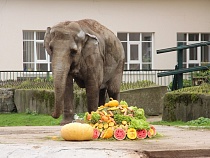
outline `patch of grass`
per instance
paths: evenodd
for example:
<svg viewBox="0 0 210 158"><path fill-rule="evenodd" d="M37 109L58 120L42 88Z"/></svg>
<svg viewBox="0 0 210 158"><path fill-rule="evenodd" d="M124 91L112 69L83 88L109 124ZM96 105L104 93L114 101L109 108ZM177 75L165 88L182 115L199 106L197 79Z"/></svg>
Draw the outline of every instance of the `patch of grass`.
<svg viewBox="0 0 210 158"><path fill-rule="evenodd" d="M62 118L61 116L59 119L55 119L51 117L53 116L39 114L33 115L34 114L17 113L10 113L6 114L0 114L0 126L50 126L59 125Z"/></svg>
<svg viewBox="0 0 210 158"><path fill-rule="evenodd" d="M207 129L210 129L210 118L199 117L198 119L189 121L187 122L180 121L176 121L172 122L164 121L151 122L151 124L155 125L159 125L174 126L188 126L189 128L192 127L192 128L199 127Z"/></svg>

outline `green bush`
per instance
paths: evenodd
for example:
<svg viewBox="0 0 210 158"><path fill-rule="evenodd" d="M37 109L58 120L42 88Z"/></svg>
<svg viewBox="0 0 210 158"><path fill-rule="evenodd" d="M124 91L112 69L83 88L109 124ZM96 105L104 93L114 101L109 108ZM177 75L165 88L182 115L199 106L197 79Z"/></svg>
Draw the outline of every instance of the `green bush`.
<svg viewBox="0 0 210 158"><path fill-rule="evenodd" d="M54 88L54 87L53 83L51 79L48 81L47 81L43 79L37 78L33 80L19 81L13 81L5 82L5 84L0 85L0 88L6 88L23 89L42 89L53 90ZM154 82L146 80L141 80L143 81L132 82L126 83L122 83L121 86L121 91L126 90L140 88L155 86L156 84ZM85 89L80 88L75 82L74 84L74 91L85 91Z"/></svg>
<svg viewBox="0 0 210 158"><path fill-rule="evenodd" d="M146 80L142 80L142 81L133 82L127 83L122 83L121 85L121 89L120 90L122 91L132 89L142 88L154 86L156 85L154 82Z"/></svg>
<svg viewBox="0 0 210 158"><path fill-rule="evenodd" d="M183 88L190 87L192 86L192 81L191 80L183 79ZM171 82L168 87L169 87L170 91L172 88L172 86L173 82Z"/></svg>

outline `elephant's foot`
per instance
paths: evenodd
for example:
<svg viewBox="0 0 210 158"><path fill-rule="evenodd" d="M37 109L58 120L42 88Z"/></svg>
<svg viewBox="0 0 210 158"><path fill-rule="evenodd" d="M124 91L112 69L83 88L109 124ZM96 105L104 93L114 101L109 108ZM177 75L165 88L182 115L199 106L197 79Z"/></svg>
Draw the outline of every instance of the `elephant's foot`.
<svg viewBox="0 0 210 158"><path fill-rule="evenodd" d="M60 124L61 125L63 125L73 122L74 118L74 115L72 114L65 114L63 115L63 119Z"/></svg>
<svg viewBox="0 0 210 158"><path fill-rule="evenodd" d="M53 112L52 115L53 118L58 119L60 117L60 113L58 112Z"/></svg>
<svg viewBox="0 0 210 158"><path fill-rule="evenodd" d="M62 126L66 124L70 123L74 120L65 120L63 119L60 123L61 127Z"/></svg>

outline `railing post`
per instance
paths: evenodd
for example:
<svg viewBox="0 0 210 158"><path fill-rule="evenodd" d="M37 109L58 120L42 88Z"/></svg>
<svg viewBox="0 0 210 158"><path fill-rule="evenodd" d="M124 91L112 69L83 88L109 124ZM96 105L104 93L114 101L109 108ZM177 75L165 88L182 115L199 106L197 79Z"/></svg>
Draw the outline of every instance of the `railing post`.
<svg viewBox="0 0 210 158"><path fill-rule="evenodd" d="M177 54L178 69L182 69L183 67L183 49L178 49ZM177 76L178 82L178 89L184 88L183 87L183 73L181 73L177 75L178 77ZM178 47L181 47L183 44L184 43L178 43Z"/></svg>
<svg viewBox="0 0 210 158"><path fill-rule="evenodd" d="M47 75L47 80L48 82L50 78L50 74L48 70Z"/></svg>

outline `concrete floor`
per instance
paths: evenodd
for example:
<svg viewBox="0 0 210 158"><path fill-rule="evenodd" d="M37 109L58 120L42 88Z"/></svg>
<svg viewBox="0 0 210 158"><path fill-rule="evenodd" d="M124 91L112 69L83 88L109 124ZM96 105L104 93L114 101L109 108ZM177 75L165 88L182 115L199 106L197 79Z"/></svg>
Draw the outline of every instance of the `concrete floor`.
<svg viewBox="0 0 210 158"><path fill-rule="evenodd" d="M164 158L168 157L172 158L175 157L180 158L191 157L210 157L210 130L198 129L181 128L168 126L155 126L160 136L150 139L138 140L130 141L132 140L118 141L109 141L105 140L101 141L65 141L60 139L60 132L61 126L38 126L34 127L28 126L22 127L0 127L0 158L59 158L67 157L74 158L119 158L142 158L155 157ZM147 119L153 121L161 118L155 117Z"/></svg>

